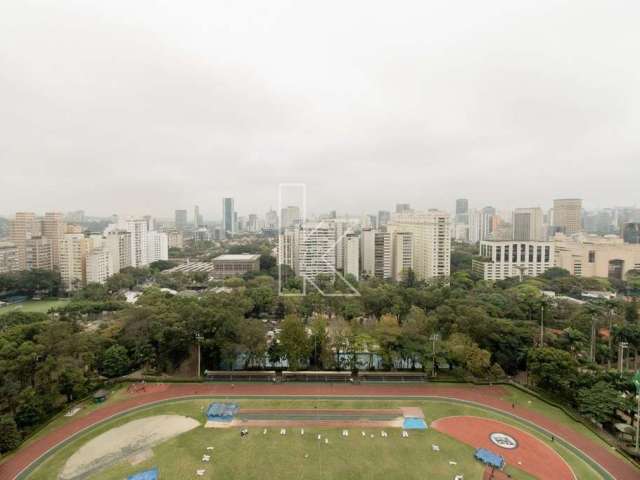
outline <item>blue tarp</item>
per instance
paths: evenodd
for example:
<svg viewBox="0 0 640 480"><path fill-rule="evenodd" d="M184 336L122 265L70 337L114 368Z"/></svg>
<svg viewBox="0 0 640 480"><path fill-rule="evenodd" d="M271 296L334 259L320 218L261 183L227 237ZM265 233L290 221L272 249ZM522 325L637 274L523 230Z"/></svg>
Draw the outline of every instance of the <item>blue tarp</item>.
<svg viewBox="0 0 640 480"><path fill-rule="evenodd" d="M490 466L501 469L504 465L504 458L501 456L489 450L482 448L476 450L474 457L478 460Z"/></svg>
<svg viewBox="0 0 640 480"><path fill-rule="evenodd" d="M408 430L426 430L427 426L423 418L409 417L405 417L403 424L403 429Z"/></svg>
<svg viewBox="0 0 640 480"><path fill-rule="evenodd" d="M152 469L141 472L128 476L128 480L157 480L158 478L158 471L157 467Z"/></svg>
<svg viewBox="0 0 640 480"><path fill-rule="evenodd" d="M208 408L206 413L208 421L228 422L232 421L234 416L238 411L238 405L231 403L211 403Z"/></svg>

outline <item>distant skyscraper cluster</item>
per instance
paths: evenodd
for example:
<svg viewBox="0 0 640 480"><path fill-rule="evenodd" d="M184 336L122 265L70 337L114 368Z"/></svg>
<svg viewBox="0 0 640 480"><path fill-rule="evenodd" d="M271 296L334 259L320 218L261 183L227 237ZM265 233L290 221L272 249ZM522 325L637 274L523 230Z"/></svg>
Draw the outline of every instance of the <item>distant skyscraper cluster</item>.
<svg viewBox="0 0 640 480"><path fill-rule="evenodd" d="M450 271L450 218L447 213L438 211L416 212L405 204L396 209L397 213L392 214L382 211L376 216L365 216L362 222L330 215L316 222L304 221L297 223L287 222L279 237L278 260L280 264L288 266L298 275L313 282L320 274L334 276L338 272L351 275L357 279L366 277L402 281L412 270L418 280L449 277Z"/></svg>
<svg viewBox="0 0 640 480"><path fill-rule="evenodd" d="M85 232L79 224L68 223L68 219L84 220L84 212L65 216L61 213L49 212L42 217L37 217L33 212L18 212L10 222L10 230L9 241L0 242L0 273L22 270L55 270L60 272L64 287L68 290L74 290L90 283L104 283L108 277L127 267L143 267L155 261L168 259L168 234L153 230L154 223L152 217L120 221L110 225L102 232Z"/></svg>

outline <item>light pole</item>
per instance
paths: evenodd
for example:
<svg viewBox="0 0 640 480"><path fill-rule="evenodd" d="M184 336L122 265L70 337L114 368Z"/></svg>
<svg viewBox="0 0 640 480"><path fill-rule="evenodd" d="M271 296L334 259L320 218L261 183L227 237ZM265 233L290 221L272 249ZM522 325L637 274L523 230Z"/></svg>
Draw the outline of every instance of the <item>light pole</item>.
<svg viewBox="0 0 640 480"><path fill-rule="evenodd" d="M540 329L540 348L544 347L544 304L542 304L541 307Z"/></svg>
<svg viewBox="0 0 640 480"><path fill-rule="evenodd" d="M201 376L201 341L203 340L203 336L198 332L195 333L195 337L197 344L197 354L198 358L197 363L197 377L200 378Z"/></svg>
<svg viewBox="0 0 640 480"><path fill-rule="evenodd" d="M624 364L623 366L624 358L624 350L629 348L628 347L628 343L626 342L620 342L619 344L618 359L619 369L619 373L622 374L623 372Z"/></svg>
<svg viewBox="0 0 640 480"><path fill-rule="evenodd" d="M440 339L440 335L437 333L435 333L430 336L430 340L432 341L432 376L435 377L436 375L436 371L435 367L436 363L436 342Z"/></svg>

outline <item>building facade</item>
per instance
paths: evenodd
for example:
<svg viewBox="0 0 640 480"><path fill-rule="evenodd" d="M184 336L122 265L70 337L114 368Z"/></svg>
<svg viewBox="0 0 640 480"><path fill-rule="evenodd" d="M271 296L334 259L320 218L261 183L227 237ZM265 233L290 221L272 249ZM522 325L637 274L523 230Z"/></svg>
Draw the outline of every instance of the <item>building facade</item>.
<svg viewBox="0 0 640 480"><path fill-rule="evenodd" d="M480 255L485 260L472 260L472 270L485 280L496 281L514 277L537 277L554 266L555 258L555 246L553 242L525 241L514 241L484 241L480 243Z"/></svg>
<svg viewBox="0 0 640 480"><path fill-rule="evenodd" d="M343 242L343 272L345 275L349 274L354 276L358 281L360 278L360 236L356 234L351 233L347 234Z"/></svg>
<svg viewBox="0 0 640 480"><path fill-rule="evenodd" d="M336 270L336 257L335 250L336 236L335 225L331 222L321 222L317 223L304 223L299 230L297 251L298 259L298 269L297 274L307 280L315 281L318 275L325 274L334 277Z"/></svg>
<svg viewBox="0 0 640 480"><path fill-rule="evenodd" d="M573 235L582 231L582 199L554 199L553 214L553 223L556 232L560 232L569 235Z"/></svg>
<svg viewBox="0 0 640 480"><path fill-rule="evenodd" d="M222 228L226 235L231 235L235 234L237 229L236 224L237 216L235 210L234 198L227 197L222 199Z"/></svg>
<svg viewBox="0 0 640 480"><path fill-rule="evenodd" d="M221 255L213 259L214 271L214 278L219 279L223 279L229 277L240 277L247 273L260 270L260 255L256 254L239 254L235 255L229 254Z"/></svg>
<svg viewBox="0 0 640 480"><path fill-rule="evenodd" d="M413 240L413 269L418 280L424 280L436 278L447 278L450 274L451 236L450 225L450 218L448 213L435 210L424 212L418 212L399 214L394 214L387 230L392 233L399 232L411 233Z"/></svg>
<svg viewBox="0 0 640 480"><path fill-rule="evenodd" d="M0 274L7 273L19 270L18 255L18 250L16 246L13 242L0 241Z"/></svg>
<svg viewBox="0 0 640 480"><path fill-rule="evenodd" d="M392 240L392 276L395 281L401 281L405 280L409 271L413 269L413 258L414 254L413 243L413 235L409 232L394 232Z"/></svg>
<svg viewBox="0 0 640 480"><path fill-rule="evenodd" d="M624 243L622 238L615 236L576 235L570 236L559 234L554 237L555 247L555 266L568 270L573 275L581 277L598 277L622 280L626 279L627 273L631 270L640 269L640 244L634 244Z"/></svg>
<svg viewBox="0 0 640 480"><path fill-rule="evenodd" d="M64 213L56 212L47 212L44 217L43 224L43 236L50 240L52 252L52 265L54 269L59 269L60 259L60 251L62 239L65 233Z"/></svg>
<svg viewBox="0 0 640 480"><path fill-rule="evenodd" d="M541 208L536 207L534 208L516 208L513 213L513 220L512 224L513 230L513 234L512 239L516 241L541 241L545 240L544 236L543 219L544 216Z"/></svg>

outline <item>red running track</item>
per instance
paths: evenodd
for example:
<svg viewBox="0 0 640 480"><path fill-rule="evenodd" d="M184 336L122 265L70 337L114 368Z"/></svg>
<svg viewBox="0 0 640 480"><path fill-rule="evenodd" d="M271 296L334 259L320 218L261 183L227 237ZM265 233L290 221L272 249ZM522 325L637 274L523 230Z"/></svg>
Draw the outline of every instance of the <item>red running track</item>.
<svg viewBox="0 0 640 480"><path fill-rule="evenodd" d="M475 448L485 448L501 455L507 464L519 469L539 479L569 480L575 480L575 476L568 464L559 454L539 439L520 429L496 420L471 416L457 416L441 418L431 423L431 427ZM493 443L489 437L494 433L500 433L508 435L517 441L517 446L512 449L501 448Z"/></svg>
<svg viewBox="0 0 640 480"><path fill-rule="evenodd" d="M507 412L536 424L577 447L601 465L618 480L637 480L640 476L640 471L596 443L565 426L559 425L538 413L519 405L515 407L500 398L505 394L504 388L497 386L460 387L429 385L392 385L306 384L172 384L164 388L158 388L146 393L140 393L119 402L108 404L81 417L75 419L41 437L19 450L0 464L0 480L12 480L23 470L51 449L76 433L118 414L132 409L159 401L197 395L206 396L307 396L394 397L413 396L446 397L473 402Z"/></svg>

